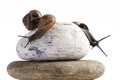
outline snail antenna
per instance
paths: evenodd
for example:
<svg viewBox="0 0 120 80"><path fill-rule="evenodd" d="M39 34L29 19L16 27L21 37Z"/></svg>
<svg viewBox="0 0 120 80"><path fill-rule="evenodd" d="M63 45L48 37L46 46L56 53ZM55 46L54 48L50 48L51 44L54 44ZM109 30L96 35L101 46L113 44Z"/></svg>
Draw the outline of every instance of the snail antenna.
<svg viewBox="0 0 120 80"><path fill-rule="evenodd" d="M29 37L25 36L18 35L18 37L28 38L29 40ZM28 41L26 45L23 47L26 48L30 41Z"/></svg>
<svg viewBox="0 0 120 80"><path fill-rule="evenodd" d="M18 35L18 37L28 38L30 37Z"/></svg>
<svg viewBox="0 0 120 80"><path fill-rule="evenodd" d="M103 38L98 41L99 42L111 36L109 35Z"/></svg>
<svg viewBox="0 0 120 80"><path fill-rule="evenodd" d="M23 47L26 48L30 41L28 41L26 45Z"/></svg>
<svg viewBox="0 0 120 80"><path fill-rule="evenodd" d="M103 53L107 58L107 55L98 44L97 46Z"/></svg>
<svg viewBox="0 0 120 80"><path fill-rule="evenodd" d="M42 16L42 14L43 13L39 12L40 16Z"/></svg>
<svg viewBox="0 0 120 80"><path fill-rule="evenodd" d="M107 56L106 54L99 45L96 45L104 54L107 58ZM111 36L109 35L99 40L98 43L103 40Z"/></svg>

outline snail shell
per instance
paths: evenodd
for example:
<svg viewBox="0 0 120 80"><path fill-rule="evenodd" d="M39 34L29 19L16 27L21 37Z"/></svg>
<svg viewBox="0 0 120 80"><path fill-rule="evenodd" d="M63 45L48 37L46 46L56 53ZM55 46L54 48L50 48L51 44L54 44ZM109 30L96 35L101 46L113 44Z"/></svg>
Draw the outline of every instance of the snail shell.
<svg viewBox="0 0 120 80"><path fill-rule="evenodd" d="M37 29L37 27L40 17L42 17L41 13L37 10L32 10L22 18L24 19L22 20L24 25L25 25L26 29L30 30L34 30L36 27Z"/></svg>
<svg viewBox="0 0 120 80"><path fill-rule="evenodd" d="M52 27L53 27L53 26L56 22L56 20L54 16L50 14L46 14L48 15L43 15L45 16L41 17L38 23L38 27L37 25L38 29L33 35L29 37L29 42L33 41L34 40L42 37L45 33L47 31Z"/></svg>

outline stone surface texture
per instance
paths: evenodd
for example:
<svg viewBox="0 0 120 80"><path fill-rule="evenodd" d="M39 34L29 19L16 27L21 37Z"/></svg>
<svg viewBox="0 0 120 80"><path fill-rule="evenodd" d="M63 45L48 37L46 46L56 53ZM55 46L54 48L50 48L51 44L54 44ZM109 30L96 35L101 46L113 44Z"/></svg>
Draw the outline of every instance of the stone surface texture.
<svg viewBox="0 0 120 80"><path fill-rule="evenodd" d="M66 60L79 59L83 57L88 53L90 49L90 45L88 40L83 31L76 25L72 23L64 23L60 22L62 23L57 23L49 30L39 39L35 40L28 44L26 48L24 48L28 41L28 39L26 38L21 38L18 42L17 47L16 45L16 50L19 57L25 60L41 61L42 60ZM30 35L34 34L37 29L33 31L31 31L27 34L26 35L26 36L30 36Z"/></svg>
<svg viewBox="0 0 120 80"><path fill-rule="evenodd" d="M91 60L77 60L73 61L59 61L43 62L38 62L22 61L16 61L9 64L7 68L8 73L13 77L17 79L24 80L91 80L95 79L99 77L103 74L105 69L103 64L97 61Z"/></svg>

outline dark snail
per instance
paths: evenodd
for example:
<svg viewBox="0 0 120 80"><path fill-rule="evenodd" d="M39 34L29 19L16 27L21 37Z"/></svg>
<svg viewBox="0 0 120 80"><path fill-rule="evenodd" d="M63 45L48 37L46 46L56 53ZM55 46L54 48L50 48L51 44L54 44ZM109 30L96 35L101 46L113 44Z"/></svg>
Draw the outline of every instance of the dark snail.
<svg viewBox="0 0 120 80"><path fill-rule="evenodd" d="M38 29L34 34L29 37L25 36L19 36L21 37L28 38L28 42L25 46L25 47L31 42L34 40L41 38L45 33L47 31L52 27L53 27L53 26L56 22L56 20L54 16L50 14L45 14L47 15L42 16L39 11L35 10L30 11L23 19L23 22L25 26L28 30L34 30L35 28L39 28Z"/></svg>
<svg viewBox="0 0 120 80"><path fill-rule="evenodd" d="M93 48L97 46L104 54L107 58L107 55L106 54L99 45L99 42L111 36L109 35L97 41L89 31L88 27L86 27L88 26L83 23L75 22L72 23L74 23L80 27L83 31L88 39L90 43L90 44Z"/></svg>

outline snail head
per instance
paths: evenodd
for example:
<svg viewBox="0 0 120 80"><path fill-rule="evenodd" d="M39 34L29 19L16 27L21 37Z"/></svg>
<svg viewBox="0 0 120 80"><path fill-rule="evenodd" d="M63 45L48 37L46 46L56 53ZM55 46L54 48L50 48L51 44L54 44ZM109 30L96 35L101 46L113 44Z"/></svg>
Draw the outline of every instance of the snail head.
<svg viewBox="0 0 120 80"><path fill-rule="evenodd" d="M89 31L89 29L86 24L78 22L72 22L77 25L81 28Z"/></svg>
<svg viewBox="0 0 120 80"><path fill-rule="evenodd" d="M28 30L35 30L33 29L37 28L38 23L41 17L42 17L41 13L37 10L31 10L29 13L24 16L22 22L23 20L23 23Z"/></svg>

